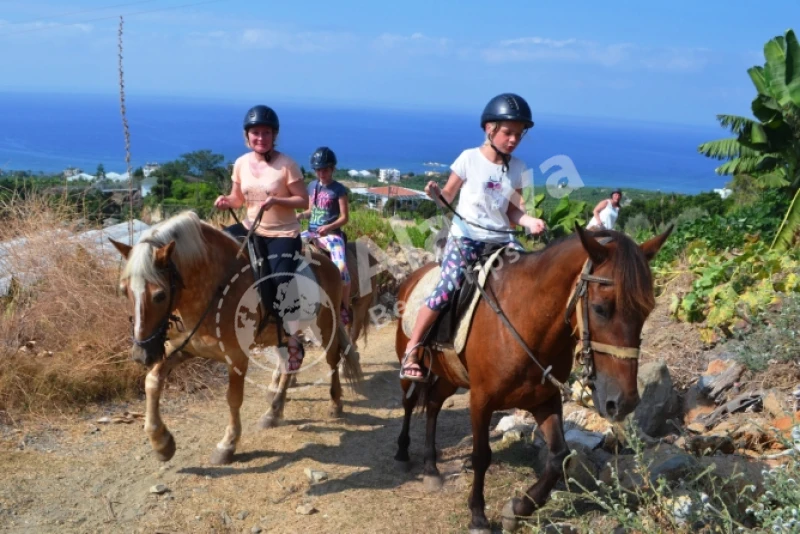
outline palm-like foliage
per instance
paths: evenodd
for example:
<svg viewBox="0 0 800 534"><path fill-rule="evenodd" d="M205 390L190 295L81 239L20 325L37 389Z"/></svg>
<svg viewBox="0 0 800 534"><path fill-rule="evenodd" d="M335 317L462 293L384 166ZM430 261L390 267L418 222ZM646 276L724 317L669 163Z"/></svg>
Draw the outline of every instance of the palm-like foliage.
<svg viewBox="0 0 800 534"><path fill-rule="evenodd" d="M773 247L784 248L791 246L795 234L800 228L800 201L797 196L800 189L800 45L793 31L789 29L784 36L778 36L767 42L764 48L765 66L752 67L748 73L757 91L757 95L751 106L755 119L733 115L717 115L720 125L730 130L735 137L706 142L698 146L698 151L705 156L724 161L715 171L721 175L750 175L761 188L784 188L794 198L773 243Z"/></svg>

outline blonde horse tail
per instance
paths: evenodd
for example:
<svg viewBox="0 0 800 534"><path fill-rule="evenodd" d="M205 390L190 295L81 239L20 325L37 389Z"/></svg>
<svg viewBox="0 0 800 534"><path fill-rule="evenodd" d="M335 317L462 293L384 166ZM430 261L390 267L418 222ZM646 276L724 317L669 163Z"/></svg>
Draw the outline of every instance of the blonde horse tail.
<svg viewBox="0 0 800 534"><path fill-rule="evenodd" d="M359 392L361 384L363 380L363 374L360 362L360 356L356 349L354 344L350 339L343 325L338 324L338 335L340 352L343 356L341 365L344 378L353 391Z"/></svg>

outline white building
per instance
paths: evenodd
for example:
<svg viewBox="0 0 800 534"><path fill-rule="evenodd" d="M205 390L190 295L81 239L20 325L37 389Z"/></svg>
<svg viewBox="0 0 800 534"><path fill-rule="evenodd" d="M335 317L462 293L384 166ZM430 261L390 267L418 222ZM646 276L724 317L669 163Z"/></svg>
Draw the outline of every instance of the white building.
<svg viewBox="0 0 800 534"><path fill-rule="evenodd" d="M157 163L146 163L142 168L144 176L145 177L147 178L151 176L151 174L160 168L160 165Z"/></svg>
<svg viewBox="0 0 800 534"><path fill-rule="evenodd" d="M713 191L718 194L723 200L727 198L731 195L733 191L731 189L725 188L722 188L718 189L714 189Z"/></svg>
<svg viewBox="0 0 800 534"><path fill-rule="evenodd" d="M348 171L348 175L355 178L362 177L372 177L373 175L372 173L366 170L360 170L362 171L352 169Z"/></svg>
<svg viewBox="0 0 800 534"><path fill-rule="evenodd" d="M400 171L397 169L379 169L379 181L383 183L389 183L398 182L400 179Z"/></svg>

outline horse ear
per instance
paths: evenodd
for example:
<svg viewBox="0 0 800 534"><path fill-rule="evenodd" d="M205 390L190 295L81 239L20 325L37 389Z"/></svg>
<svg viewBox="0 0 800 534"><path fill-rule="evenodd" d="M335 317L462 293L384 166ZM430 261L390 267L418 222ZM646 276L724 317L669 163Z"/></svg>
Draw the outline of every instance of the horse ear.
<svg viewBox="0 0 800 534"><path fill-rule="evenodd" d="M644 253L647 260L651 262L673 230L675 225L671 224L663 234L656 236L641 244L640 246Z"/></svg>
<svg viewBox="0 0 800 534"><path fill-rule="evenodd" d="M132 247L123 243L116 241L113 239L109 238L109 240L114 247L118 250L123 257L127 260L132 249Z"/></svg>
<svg viewBox="0 0 800 534"><path fill-rule="evenodd" d="M165 268L168 264L176 243L173 239L168 244L161 247L155 251L155 265L160 268Z"/></svg>
<svg viewBox="0 0 800 534"><path fill-rule="evenodd" d="M608 258L608 249L591 236L576 222L575 227L584 248L587 252L592 262L596 265L602 264Z"/></svg>

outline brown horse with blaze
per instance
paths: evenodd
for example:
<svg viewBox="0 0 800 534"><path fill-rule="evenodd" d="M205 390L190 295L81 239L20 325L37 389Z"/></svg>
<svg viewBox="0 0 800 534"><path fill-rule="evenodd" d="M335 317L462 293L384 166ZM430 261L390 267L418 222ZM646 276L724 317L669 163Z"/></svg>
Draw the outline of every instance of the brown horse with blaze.
<svg viewBox="0 0 800 534"><path fill-rule="evenodd" d="M637 385L638 357L642 328L655 303L650 262L666 240L672 228L639 246L624 234L612 231L591 232L576 227L577 233L536 252L523 254L515 263L507 263L487 279L486 290L521 339L517 339L500 315L482 297L475 311L464 349L458 356L470 379L467 384L457 378L464 375L449 368L447 360L434 351L425 362L437 379L415 387L411 381L402 381L405 415L395 460L408 463L409 427L412 410L421 401L427 417L423 474L427 487L441 487L441 477L436 465L436 421L443 402L460 387L470 389L470 413L472 429L474 482L469 499L471 514L470 532L490 533L489 523L485 514L484 479L492 458L489 437L491 415L494 411L518 408L532 412L546 440L549 452L544 473L522 498L510 499L503 511L503 526L509 530L517 527L517 517L527 517L544 504L556 482L563 474L562 463L569 453L564 436L561 392L556 384L568 381L576 351L582 358L587 380L600 415L617 422L633 411L639 401ZM435 264L430 264L417 271L401 286L397 299L406 303L414 287ZM408 341L400 321L397 328L396 353L401 361ZM556 380L546 381L545 370Z"/></svg>

